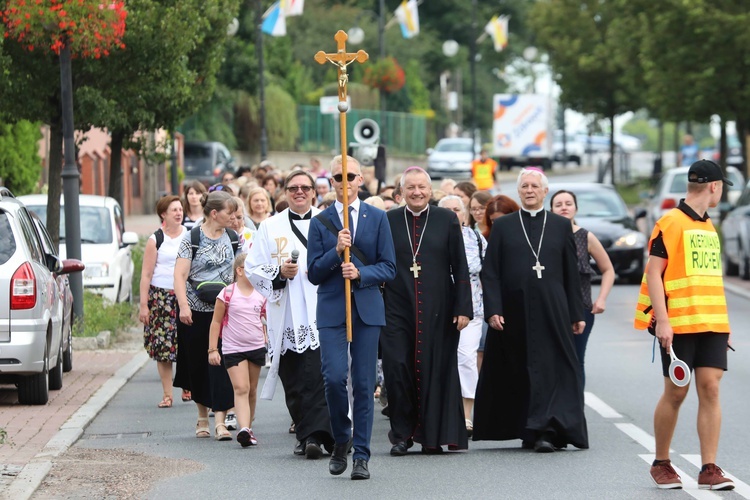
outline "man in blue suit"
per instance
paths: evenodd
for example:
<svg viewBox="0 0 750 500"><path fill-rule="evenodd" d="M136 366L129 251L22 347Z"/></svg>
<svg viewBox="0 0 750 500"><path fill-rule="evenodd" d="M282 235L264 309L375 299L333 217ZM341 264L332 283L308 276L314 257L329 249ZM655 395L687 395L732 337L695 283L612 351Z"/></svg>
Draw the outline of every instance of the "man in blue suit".
<svg viewBox="0 0 750 500"><path fill-rule="evenodd" d="M311 221L308 238L308 277L310 282L318 286L317 320L320 342L322 370L335 445L329 464L329 472L334 475L341 475L347 469L347 454L352 443L354 448L352 479L369 479L370 440L372 431L374 407L373 391L375 386L378 345L381 327L385 325L385 311L379 284L392 280L396 275L395 252L389 224L385 212L362 202L357 198L358 187L363 183L359 163L353 158L347 157L348 176L345 180L342 175L341 157L337 155L330 165L338 200ZM345 279L351 280L352 301L352 343L346 341L345 294ZM350 355L353 392L353 438L352 423L348 417L349 403L347 385ZM343 229L343 190L348 189L350 215L349 229ZM345 247L350 247L351 262L347 264L342 261Z"/></svg>

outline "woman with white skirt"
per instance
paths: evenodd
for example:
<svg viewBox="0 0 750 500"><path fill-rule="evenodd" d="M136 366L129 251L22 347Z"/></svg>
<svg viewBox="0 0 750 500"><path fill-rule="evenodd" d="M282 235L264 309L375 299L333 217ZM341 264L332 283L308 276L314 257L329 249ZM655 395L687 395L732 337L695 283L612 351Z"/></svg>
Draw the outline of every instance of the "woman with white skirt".
<svg viewBox="0 0 750 500"><path fill-rule="evenodd" d="M482 332L482 326L484 319L482 290L480 275L487 245L485 238L477 231L465 225L467 217L466 208L460 197L453 195L442 197L438 206L454 211L462 227L462 231L469 270L472 293L473 311L473 318L469 323L467 327L461 330L457 354L458 358L458 366L467 431L470 438L473 431L472 414L476 389L478 380L477 353Z"/></svg>

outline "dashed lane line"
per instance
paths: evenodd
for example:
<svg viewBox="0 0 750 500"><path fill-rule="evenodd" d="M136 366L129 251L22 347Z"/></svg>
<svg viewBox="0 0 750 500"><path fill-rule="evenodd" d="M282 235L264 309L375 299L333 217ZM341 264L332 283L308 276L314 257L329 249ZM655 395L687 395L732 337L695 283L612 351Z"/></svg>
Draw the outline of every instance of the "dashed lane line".
<svg viewBox="0 0 750 500"><path fill-rule="evenodd" d="M719 499L721 496L711 491L698 489L697 481L691 477L685 472L672 464L674 470L680 475L684 492L699 500ZM641 454L640 457L649 464L652 464L656 456L652 454Z"/></svg>
<svg viewBox="0 0 750 500"><path fill-rule="evenodd" d="M584 392L585 404L595 411L601 416L606 419L622 418L622 415L605 403L593 393L589 392Z"/></svg>
<svg viewBox="0 0 750 500"><path fill-rule="evenodd" d="M750 486L736 477L726 470L722 469L726 477L727 477L733 481L735 485L734 492L747 499L750 499ZM699 454L682 454L680 456L695 466L700 470L702 466L702 461Z"/></svg>

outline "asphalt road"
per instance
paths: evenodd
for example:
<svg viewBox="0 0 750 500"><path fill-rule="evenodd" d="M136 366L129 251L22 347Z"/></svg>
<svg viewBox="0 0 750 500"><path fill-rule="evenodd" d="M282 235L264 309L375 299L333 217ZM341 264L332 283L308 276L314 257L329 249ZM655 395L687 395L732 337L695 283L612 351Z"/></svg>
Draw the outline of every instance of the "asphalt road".
<svg viewBox="0 0 750 500"><path fill-rule="evenodd" d="M750 498L750 456L746 453L750 435L750 408L746 388L750 380L750 343L738 327L750 321L747 299L729 294L730 320L738 331L733 341L737 351L730 354L730 368L722 385L724 419L718 464L740 480L736 492L710 493L691 488L687 478L698 479L699 446L695 430L697 399L693 390L684 405L674 438L672 458L687 485L685 491L668 493L655 490L648 473L653 448L652 413L663 383L659 363L651 363L652 336L632 330L632 319L638 287L618 284L611 293L606 313L597 318L587 354L587 414L591 448L585 451L572 449L547 455L521 450L519 441L470 443L469 452L427 457L415 452L400 458L389 457L388 419L376 413L372 444L371 481L361 482L350 481L347 474L336 478L327 473L327 460L310 461L291 455L295 438L287 433L289 419L280 390L273 401L259 401L254 429L261 444L242 450L237 443L194 439L195 411L192 403L177 402L171 410L156 409L161 390L153 362L146 365L118 394L86 430L76 447L126 449L156 456L193 459L206 465L202 472L158 483L149 494L149 498L191 498L211 496L217 498L465 498L666 498Z"/></svg>

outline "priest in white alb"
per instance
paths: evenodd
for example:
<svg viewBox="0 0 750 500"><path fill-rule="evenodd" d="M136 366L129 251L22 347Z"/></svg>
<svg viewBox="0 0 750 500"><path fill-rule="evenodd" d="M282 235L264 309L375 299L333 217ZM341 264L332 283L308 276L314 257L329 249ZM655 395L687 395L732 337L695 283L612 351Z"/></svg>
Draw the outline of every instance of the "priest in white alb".
<svg viewBox="0 0 750 500"><path fill-rule="evenodd" d="M307 237L311 219L321 211L311 205L315 194L313 178L306 171L296 170L287 175L284 186L289 207L278 214L263 221L255 235L245 265L246 275L256 289L268 299L267 312L267 325L272 363L261 393L262 399L272 399L277 379L281 379L284 389L287 407L294 423L297 442L294 453L312 459L319 458L323 452L321 447L331 450L334 445L321 370L320 346L316 321L317 287L309 282L307 275Z"/></svg>
<svg viewBox="0 0 750 500"><path fill-rule="evenodd" d="M538 452L552 452L569 444L579 448L588 448L588 437L584 409L582 372L576 356L573 335L582 333L584 328L582 299L575 244L570 221L544 209L544 200L549 190L547 177L541 170L532 167L521 170L517 183L522 209L494 221L481 275L484 297L484 315L489 325L482 366L475 398L473 440L502 440L521 439L524 448L533 448Z"/></svg>

